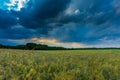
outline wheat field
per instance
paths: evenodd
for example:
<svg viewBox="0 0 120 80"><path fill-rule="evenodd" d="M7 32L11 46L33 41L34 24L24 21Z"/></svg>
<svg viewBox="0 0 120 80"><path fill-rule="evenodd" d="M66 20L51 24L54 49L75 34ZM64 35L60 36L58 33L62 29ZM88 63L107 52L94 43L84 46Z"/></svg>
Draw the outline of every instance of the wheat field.
<svg viewBox="0 0 120 80"><path fill-rule="evenodd" d="M120 50L116 49L110 50L69 50L63 51L65 50L47 51L36 51L20 50L0 49L0 80L120 80Z"/></svg>

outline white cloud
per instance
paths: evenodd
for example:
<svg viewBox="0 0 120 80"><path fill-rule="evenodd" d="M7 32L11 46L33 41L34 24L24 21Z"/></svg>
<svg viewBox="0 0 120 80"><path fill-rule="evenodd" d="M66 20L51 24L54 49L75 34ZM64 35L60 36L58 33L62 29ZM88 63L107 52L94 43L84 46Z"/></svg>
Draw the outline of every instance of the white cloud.
<svg viewBox="0 0 120 80"><path fill-rule="evenodd" d="M78 9L76 10L75 11L74 13L76 14L76 15L80 13L80 10Z"/></svg>
<svg viewBox="0 0 120 80"><path fill-rule="evenodd" d="M24 7L26 7L26 4L30 1L28 0L10 0L10 3L5 3L6 6L8 6L8 10L12 10L19 11Z"/></svg>

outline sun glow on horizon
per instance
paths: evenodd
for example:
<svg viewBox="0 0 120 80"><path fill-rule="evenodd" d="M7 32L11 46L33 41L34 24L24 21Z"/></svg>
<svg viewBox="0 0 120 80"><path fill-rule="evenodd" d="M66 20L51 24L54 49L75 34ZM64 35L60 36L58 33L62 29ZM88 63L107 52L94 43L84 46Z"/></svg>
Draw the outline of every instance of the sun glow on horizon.
<svg viewBox="0 0 120 80"><path fill-rule="evenodd" d="M90 47L86 45L81 43L73 42L62 42L56 39L52 39L42 38L32 38L32 41L38 43L46 44L50 46L56 46L68 48L77 48Z"/></svg>

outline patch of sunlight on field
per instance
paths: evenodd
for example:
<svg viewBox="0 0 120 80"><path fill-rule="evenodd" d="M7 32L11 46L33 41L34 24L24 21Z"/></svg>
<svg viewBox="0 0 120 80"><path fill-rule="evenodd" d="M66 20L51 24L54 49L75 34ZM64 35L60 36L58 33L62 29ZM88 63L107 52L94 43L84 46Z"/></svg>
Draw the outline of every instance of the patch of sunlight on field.
<svg viewBox="0 0 120 80"><path fill-rule="evenodd" d="M12 50L1 49L0 52L0 80L120 80L120 50L79 50L70 50L62 51L58 50L54 51L38 51Z"/></svg>

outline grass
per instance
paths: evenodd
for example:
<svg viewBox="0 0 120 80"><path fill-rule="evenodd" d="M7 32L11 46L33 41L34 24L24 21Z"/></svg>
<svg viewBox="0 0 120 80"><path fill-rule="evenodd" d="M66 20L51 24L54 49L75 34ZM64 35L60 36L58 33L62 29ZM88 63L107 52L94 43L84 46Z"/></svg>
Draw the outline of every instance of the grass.
<svg viewBox="0 0 120 80"><path fill-rule="evenodd" d="M105 50L74 50L58 51L60 50L52 51L38 51L12 50L1 49L0 52L0 80L120 80L120 51L119 49Z"/></svg>

